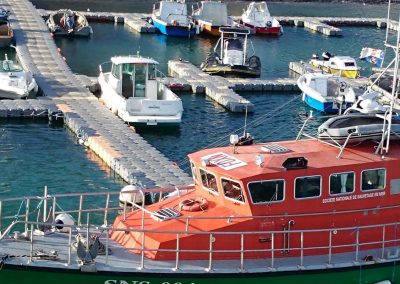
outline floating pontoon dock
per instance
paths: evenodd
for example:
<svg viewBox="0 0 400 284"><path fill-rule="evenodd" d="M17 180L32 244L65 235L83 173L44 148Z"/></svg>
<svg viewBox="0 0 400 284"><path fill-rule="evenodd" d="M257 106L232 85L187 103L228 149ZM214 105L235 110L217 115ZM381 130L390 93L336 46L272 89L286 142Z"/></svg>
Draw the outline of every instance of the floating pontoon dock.
<svg viewBox="0 0 400 284"><path fill-rule="evenodd" d="M42 17L31 3L25 0L5 0L3 7L11 11L10 21L15 35L17 49L17 56L24 68L32 72L45 97L39 97L36 103L52 104L64 113L66 125L83 140L84 144L97 154L106 163L128 183L140 182L145 187L160 187L192 183L192 180L179 167L165 157L136 133L104 106L84 87L82 82L71 71L58 52L55 44ZM24 109L17 106L21 101L14 101L15 107L12 109ZM2 104L12 104L7 101Z"/></svg>
<svg viewBox="0 0 400 284"><path fill-rule="evenodd" d="M311 31L317 32L329 36L342 36L342 30L337 26L357 26L386 28L387 24L387 20L384 18L364 18L342 17L296 17L283 16L275 18L284 26L289 26L304 27ZM123 23L140 33L155 33L155 28L148 21L152 15L144 13L123 13L101 12L82 11L89 21L98 22L108 22ZM391 20L388 24L390 29L397 31L398 25L396 21ZM52 11L38 10L43 17L47 17ZM232 18L238 21L239 17L236 16Z"/></svg>

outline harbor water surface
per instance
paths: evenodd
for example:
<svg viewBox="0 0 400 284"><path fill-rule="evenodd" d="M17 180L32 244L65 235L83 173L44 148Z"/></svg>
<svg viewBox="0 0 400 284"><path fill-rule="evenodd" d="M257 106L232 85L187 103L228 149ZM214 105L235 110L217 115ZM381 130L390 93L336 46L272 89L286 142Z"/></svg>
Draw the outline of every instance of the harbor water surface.
<svg viewBox="0 0 400 284"><path fill-rule="evenodd" d="M24 194L38 195L46 184L51 193L119 190L124 184L121 179L105 167L99 158L77 143L76 138L65 128L53 128L42 122L30 122L5 120L0 122L0 198ZM197 37L192 39L180 38L169 38L163 35L145 34L141 35L120 24L92 23L94 34L90 39L56 39L56 43L73 72L94 77L98 75L98 64L109 60L112 55L135 54L139 51L141 55L151 57L160 62L160 68L163 73L167 73L167 62L171 59L180 59L187 60L198 66L217 41L216 38ZM159 128L139 129L140 134L150 143L189 173L186 154L207 147L228 145L230 133L242 134L246 116L229 112L205 96L188 93L179 93L183 101L184 111L181 126L174 128ZM340 55L347 55L357 58L362 47L366 46L380 48L384 48L385 30L376 28L343 27L343 37L327 37L302 28L284 27L284 33L280 38L252 37L255 53L262 58L262 78L272 79L293 76L288 70L289 61L308 60L313 53L321 53L325 51ZM257 142L294 138L305 119L309 110L302 102L299 93L245 93L241 94L255 105L255 112L247 117L247 131L253 135ZM272 14L282 15L386 17L386 5L336 4L309 3L305 4L284 4L272 3L270 9ZM119 5L100 5L101 10L137 12L150 12L149 3L126 4L133 1L122 1ZM62 8L69 2L36 0L34 4L41 8L54 9ZM80 6L73 4L73 8L96 10L97 6L89 7L95 1L86 1ZM370 65L357 61L363 69L361 73L367 76L370 72ZM242 10L243 2L230 2L230 9ZM321 118L313 122L310 129L321 123ZM4 53L13 53L8 48ZM388 50L388 57L394 56Z"/></svg>

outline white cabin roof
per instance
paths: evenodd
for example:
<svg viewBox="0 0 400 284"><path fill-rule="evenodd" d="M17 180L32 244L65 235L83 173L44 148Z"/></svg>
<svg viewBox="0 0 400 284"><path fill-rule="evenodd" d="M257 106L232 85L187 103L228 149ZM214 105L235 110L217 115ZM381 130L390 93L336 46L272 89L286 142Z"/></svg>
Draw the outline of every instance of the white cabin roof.
<svg viewBox="0 0 400 284"><path fill-rule="evenodd" d="M111 61L112 63L117 65L125 63L130 63L134 64L138 63L147 64L159 64L158 62L152 59L134 55L129 55L127 56L115 56L111 58Z"/></svg>

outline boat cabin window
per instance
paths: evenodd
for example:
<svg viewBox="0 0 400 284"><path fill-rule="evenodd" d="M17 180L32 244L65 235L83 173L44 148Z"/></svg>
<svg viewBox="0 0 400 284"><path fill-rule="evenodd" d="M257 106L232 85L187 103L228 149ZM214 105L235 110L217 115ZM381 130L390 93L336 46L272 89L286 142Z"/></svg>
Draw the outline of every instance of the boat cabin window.
<svg viewBox="0 0 400 284"><path fill-rule="evenodd" d="M302 177L296 178L295 183L295 198L298 199L317 197L320 196L321 192L321 176L309 176L305 177Z"/></svg>
<svg viewBox="0 0 400 284"><path fill-rule="evenodd" d="M112 64L112 68L111 73L115 78L120 79L121 72L120 65Z"/></svg>
<svg viewBox="0 0 400 284"><path fill-rule="evenodd" d="M221 180L223 191L225 197L239 201L244 202L245 200L241 186L238 182L222 178Z"/></svg>
<svg viewBox="0 0 400 284"><path fill-rule="evenodd" d="M361 180L362 186L362 191L375 190L385 189L386 171L385 169L372 169L370 170L364 170L362 173L362 182Z"/></svg>
<svg viewBox="0 0 400 284"><path fill-rule="evenodd" d="M354 67L355 65L355 63L353 62L346 62L343 64L347 67Z"/></svg>
<svg viewBox="0 0 400 284"><path fill-rule="evenodd" d="M202 184L205 189L215 193L218 193L218 190L216 181L216 177L212 174L202 169L200 169L201 180Z"/></svg>
<svg viewBox="0 0 400 284"><path fill-rule="evenodd" d="M192 177L193 179L195 184L197 184L197 173L196 168L193 162L190 162L191 167Z"/></svg>
<svg viewBox="0 0 400 284"><path fill-rule="evenodd" d="M284 200L284 194L285 180L269 180L267 181L262 181L252 182L248 184L251 199L253 204L264 203L268 203L280 201Z"/></svg>
<svg viewBox="0 0 400 284"><path fill-rule="evenodd" d="M330 175L329 186L331 195L344 194L354 192L354 172L346 172L342 173L335 173Z"/></svg>
<svg viewBox="0 0 400 284"><path fill-rule="evenodd" d="M149 64L148 71L148 79L151 80L155 80L156 78L156 64Z"/></svg>

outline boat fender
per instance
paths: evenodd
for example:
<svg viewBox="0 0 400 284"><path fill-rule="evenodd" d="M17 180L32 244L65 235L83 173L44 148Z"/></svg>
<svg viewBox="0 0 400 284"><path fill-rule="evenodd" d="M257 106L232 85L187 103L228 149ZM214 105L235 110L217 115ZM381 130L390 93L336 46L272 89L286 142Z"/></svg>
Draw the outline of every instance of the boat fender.
<svg viewBox="0 0 400 284"><path fill-rule="evenodd" d="M202 197L194 197L196 198L182 200L179 204L179 209L182 211L187 211L191 212L198 211L203 211L207 209L208 207L208 200Z"/></svg>
<svg viewBox="0 0 400 284"><path fill-rule="evenodd" d="M73 217L69 214L65 213L60 213L62 214L57 215L54 222L56 224L55 229L60 232L67 233L69 232L69 227L64 227L64 225L72 226L74 225L74 221Z"/></svg>
<svg viewBox="0 0 400 284"><path fill-rule="evenodd" d="M267 27L271 27L272 26L272 22L271 21L267 21L266 24Z"/></svg>

